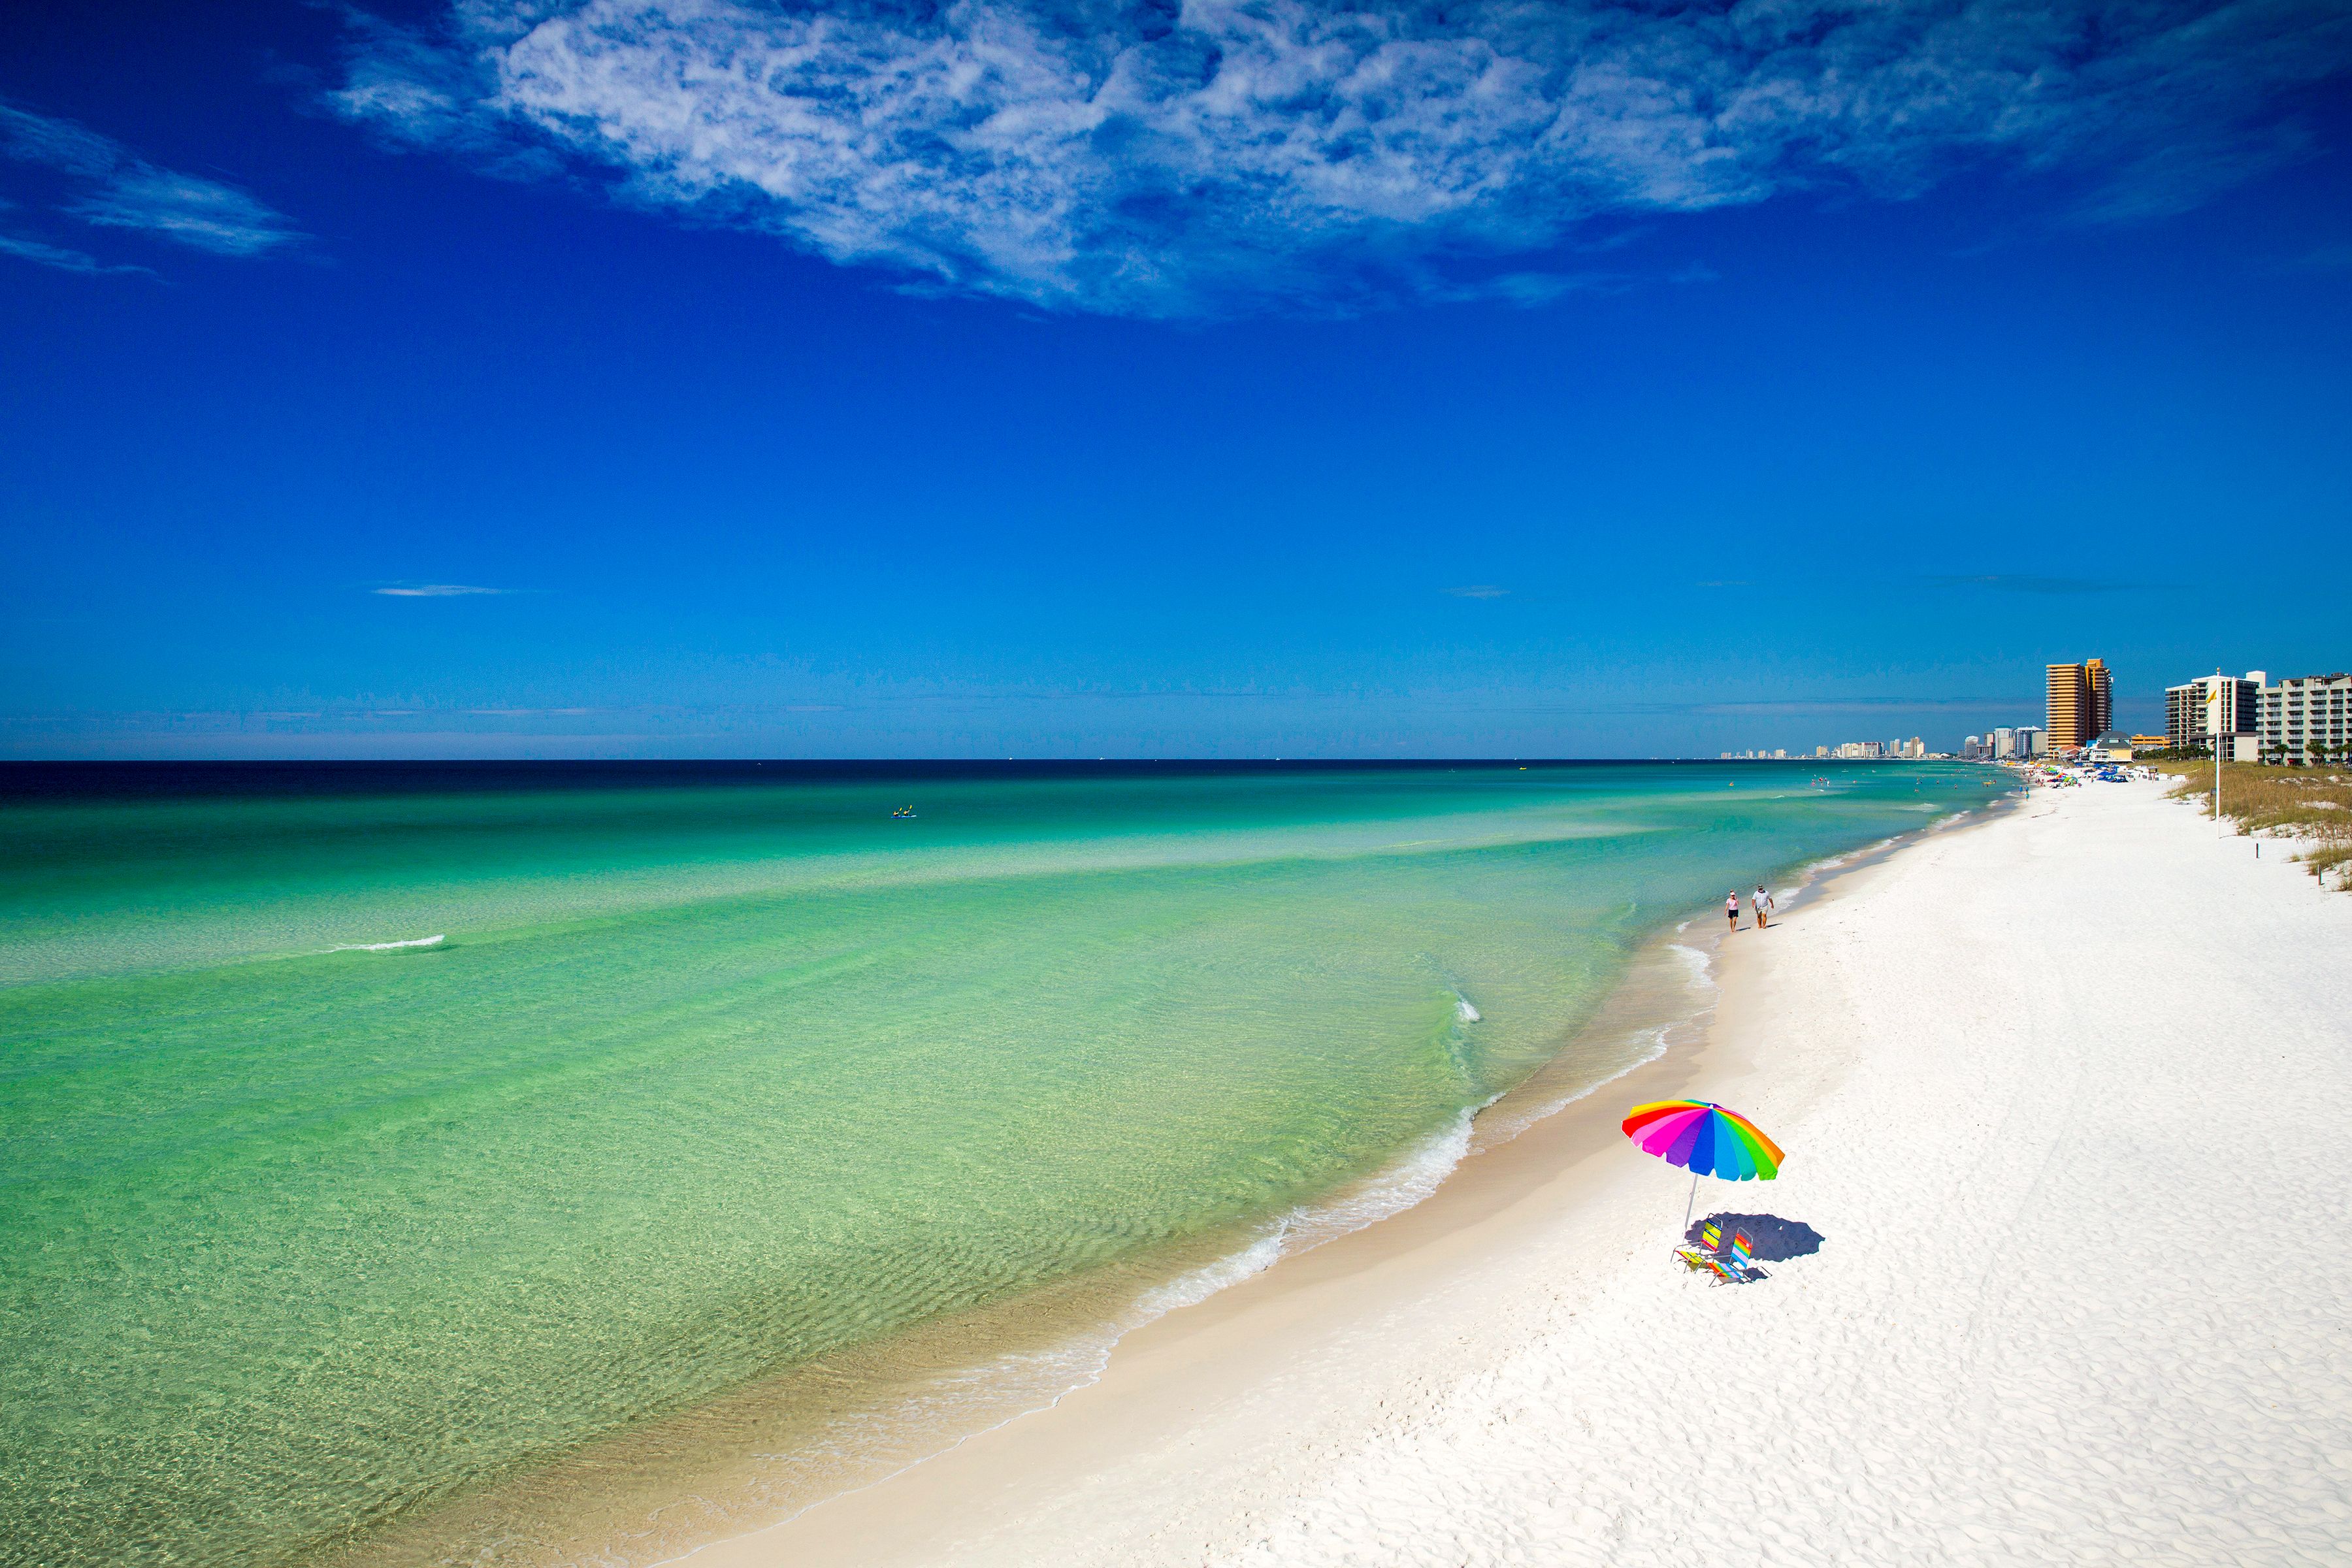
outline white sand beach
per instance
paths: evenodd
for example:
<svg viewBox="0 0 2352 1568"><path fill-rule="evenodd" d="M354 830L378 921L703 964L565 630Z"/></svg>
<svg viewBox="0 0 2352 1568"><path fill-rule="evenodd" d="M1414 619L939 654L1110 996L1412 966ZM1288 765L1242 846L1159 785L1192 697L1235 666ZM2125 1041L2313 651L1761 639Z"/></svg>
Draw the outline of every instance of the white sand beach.
<svg viewBox="0 0 2352 1568"><path fill-rule="evenodd" d="M2352 901L2140 784L2041 795L1992 820L1938 833L1825 884L1771 930L1724 943L1719 1005L1704 1047L1652 1064L1503 1147L1473 1157L1432 1201L1298 1258L1130 1336L1098 1384L867 1489L690 1557L696 1568L832 1564L2151 1563L2352 1562ZM1710 1287L1669 1261L1688 1182L1615 1134L1626 1104L1685 1092L1747 1111L1789 1152L1778 1182L1701 1184L1700 1211L1768 1215L1811 1227L1821 1245L1747 1288Z"/></svg>

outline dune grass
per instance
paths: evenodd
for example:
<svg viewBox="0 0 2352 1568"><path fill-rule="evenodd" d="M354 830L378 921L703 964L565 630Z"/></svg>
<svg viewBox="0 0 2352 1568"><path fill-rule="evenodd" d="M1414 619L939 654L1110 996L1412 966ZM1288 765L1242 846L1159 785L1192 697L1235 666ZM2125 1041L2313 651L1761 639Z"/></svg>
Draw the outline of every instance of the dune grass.
<svg viewBox="0 0 2352 1568"><path fill-rule="evenodd" d="M2243 833L2295 838L2306 846L2297 857L2325 883L2352 889L2352 770L2328 766L2296 768L2224 763L2221 771L2222 814ZM2210 762L2148 760L2146 764L2175 778L2174 795L2199 798L2202 812L2211 816L2213 772Z"/></svg>

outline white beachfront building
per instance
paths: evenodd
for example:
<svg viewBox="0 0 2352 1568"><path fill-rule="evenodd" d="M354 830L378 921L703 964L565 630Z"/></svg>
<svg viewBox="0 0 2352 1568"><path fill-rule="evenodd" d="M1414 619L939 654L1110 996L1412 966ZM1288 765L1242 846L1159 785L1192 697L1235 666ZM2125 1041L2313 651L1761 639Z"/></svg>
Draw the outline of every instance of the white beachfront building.
<svg viewBox="0 0 2352 1568"><path fill-rule="evenodd" d="M2307 763L2352 754L2352 674L2337 673L2285 679L2260 691L2260 744L2264 759Z"/></svg>
<svg viewBox="0 0 2352 1568"><path fill-rule="evenodd" d="M2260 742L2259 727L2266 685L2265 672L2255 670L2241 678L2208 676L2167 689L2167 743L2176 751L2202 750L2210 744L2221 743L2231 760L2254 761Z"/></svg>

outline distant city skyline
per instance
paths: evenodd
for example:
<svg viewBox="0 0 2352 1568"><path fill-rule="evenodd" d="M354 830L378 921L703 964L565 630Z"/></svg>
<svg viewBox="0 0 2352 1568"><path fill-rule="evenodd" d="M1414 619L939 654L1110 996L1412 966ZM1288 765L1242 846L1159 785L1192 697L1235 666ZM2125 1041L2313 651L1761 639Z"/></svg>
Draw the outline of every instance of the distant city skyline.
<svg viewBox="0 0 2352 1568"><path fill-rule="evenodd" d="M2114 670L2113 724L2161 730L2168 687L2220 665L2302 674L2352 663L2334 596L2230 574L2215 545L2252 536L2275 559L2333 558L2352 492L2352 18L2295 4L2074 10L1793 7L1746 18L1591 5L1134 10L1026 3L936 8L393 2L380 6L15 7L0 37L0 756L1689 756L1916 733L1932 752L2041 716L2044 667L2097 650Z"/></svg>
<svg viewBox="0 0 2352 1568"><path fill-rule="evenodd" d="M1718 753L1718 760L1919 760L1950 753L1935 752L1919 737L1816 743L1811 750L1801 748L1793 752L1786 749L1727 751Z"/></svg>

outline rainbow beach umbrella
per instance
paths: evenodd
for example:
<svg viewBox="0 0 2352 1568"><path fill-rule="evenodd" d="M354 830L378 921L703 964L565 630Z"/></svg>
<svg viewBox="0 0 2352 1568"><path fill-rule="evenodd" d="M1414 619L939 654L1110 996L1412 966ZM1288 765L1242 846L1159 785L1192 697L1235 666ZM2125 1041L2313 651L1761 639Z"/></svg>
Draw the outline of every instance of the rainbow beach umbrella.
<svg viewBox="0 0 2352 1568"><path fill-rule="evenodd" d="M1712 1102L1683 1100L1647 1103L1634 1107L1621 1124L1624 1134L1644 1151L1694 1173L1690 1208L1695 1206L1696 1185L1700 1174L1738 1181L1774 1179L1784 1155L1780 1148L1745 1117Z"/></svg>

